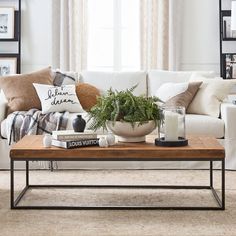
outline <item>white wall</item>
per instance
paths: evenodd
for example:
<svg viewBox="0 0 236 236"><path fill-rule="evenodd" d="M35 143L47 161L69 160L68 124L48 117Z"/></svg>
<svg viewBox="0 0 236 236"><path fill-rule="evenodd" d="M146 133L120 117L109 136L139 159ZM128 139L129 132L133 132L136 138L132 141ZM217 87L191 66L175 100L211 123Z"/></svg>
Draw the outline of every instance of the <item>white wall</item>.
<svg viewBox="0 0 236 236"><path fill-rule="evenodd" d="M219 72L219 64L220 60L219 47L219 31L218 8L218 0L184 0L183 9L183 22L181 62L180 64L182 70L213 70ZM42 68L51 65L51 0L22 0L22 72L28 72Z"/></svg>
<svg viewBox="0 0 236 236"><path fill-rule="evenodd" d="M22 65L21 70L22 68L22 73L29 72L43 68L48 66L52 64L51 61L51 4L51 0L22 0Z"/></svg>
<svg viewBox="0 0 236 236"><path fill-rule="evenodd" d="M22 52L21 54L22 58L21 63L21 73L31 72L51 65L51 23L51 0L22 0L22 31L21 35L22 39L22 44L21 48ZM17 43L13 42L0 42L0 53L13 53L17 52ZM0 0L1 6L14 6L17 10L18 4L17 0Z"/></svg>
<svg viewBox="0 0 236 236"><path fill-rule="evenodd" d="M180 65L182 70L213 70L219 72L220 67L219 40L218 0L183 0L184 2L183 12L182 45L181 61ZM23 0L22 39L22 72L26 72L41 68L46 66L51 65L51 19L50 15L51 9L51 0Z"/></svg>
<svg viewBox="0 0 236 236"><path fill-rule="evenodd" d="M219 5L218 7L219 1L217 0L184 0L183 17L183 30L182 49L181 70L213 70L219 72L220 68L219 36Z"/></svg>

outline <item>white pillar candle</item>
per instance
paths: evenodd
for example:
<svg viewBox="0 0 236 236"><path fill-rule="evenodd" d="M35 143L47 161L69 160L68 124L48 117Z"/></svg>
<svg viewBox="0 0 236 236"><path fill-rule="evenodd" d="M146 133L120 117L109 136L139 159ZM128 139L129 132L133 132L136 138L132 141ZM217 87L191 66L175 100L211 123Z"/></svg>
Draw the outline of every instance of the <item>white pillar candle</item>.
<svg viewBox="0 0 236 236"><path fill-rule="evenodd" d="M165 141L178 141L178 114L170 111L166 111L165 114Z"/></svg>

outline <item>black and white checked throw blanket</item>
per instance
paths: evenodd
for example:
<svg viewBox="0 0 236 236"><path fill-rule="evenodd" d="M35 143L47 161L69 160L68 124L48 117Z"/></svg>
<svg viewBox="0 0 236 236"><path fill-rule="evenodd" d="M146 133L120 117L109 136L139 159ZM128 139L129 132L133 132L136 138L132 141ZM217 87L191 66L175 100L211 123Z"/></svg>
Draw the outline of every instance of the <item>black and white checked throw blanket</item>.
<svg viewBox="0 0 236 236"><path fill-rule="evenodd" d="M31 109L28 111L20 111L14 112L9 115L8 115L6 123L7 133L7 137L9 145L13 143L18 141L26 135L30 135L51 134L53 130L61 130L66 129L66 127L68 119L68 112L61 113L57 112L54 112L46 114L42 114L40 110L35 109Z"/></svg>

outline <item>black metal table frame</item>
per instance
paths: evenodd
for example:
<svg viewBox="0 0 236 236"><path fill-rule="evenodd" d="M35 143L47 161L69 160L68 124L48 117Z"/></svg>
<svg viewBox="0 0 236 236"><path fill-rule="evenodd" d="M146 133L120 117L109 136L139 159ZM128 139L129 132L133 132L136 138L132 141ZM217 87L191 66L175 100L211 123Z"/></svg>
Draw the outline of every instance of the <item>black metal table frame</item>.
<svg viewBox="0 0 236 236"><path fill-rule="evenodd" d="M209 171L210 175L209 182L209 186L201 186L179 185L31 185L29 178L29 161L72 161L88 161L88 158L77 158L79 159L71 158L72 159L64 158L47 159L37 158L33 158L15 159L11 158L10 173L11 171L10 192L10 203L11 209L35 209L42 210L40 209L53 210L110 210L149 210L215 210L225 210L225 158L178 158L173 158L169 159L163 158L154 158L146 159L136 158L136 160L133 158L126 158L125 161L192 161L209 161ZM138 206L43 206L25 206L19 205L21 200L28 190L34 188L121 188L164 189L194 189L198 190L203 189L211 190L215 200L216 200L217 206L157 206L150 205ZM14 161L26 161L26 173L25 186L23 189L15 199L14 180ZM221 161L221 196L218 195L214 187L213 180L214 180L213 175L213 161ZM108 159L96 158L96 160L107 161L122 161L121 159L115 158Z"/></svg>

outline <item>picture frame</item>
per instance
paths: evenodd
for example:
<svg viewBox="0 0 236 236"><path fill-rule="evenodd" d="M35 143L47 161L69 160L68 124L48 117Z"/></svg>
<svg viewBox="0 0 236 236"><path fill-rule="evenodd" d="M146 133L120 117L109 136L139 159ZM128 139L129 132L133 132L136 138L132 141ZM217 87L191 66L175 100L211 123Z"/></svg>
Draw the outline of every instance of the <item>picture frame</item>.
<svg viewBox="0 0 236 236"><path fill-rule="evenodd" d="M16 74L17 72L17 57L0 57L0 76L6 76L12 74Z"/></svg>
<svg viewBox="0 0 236 236"><path fill-rule="evenodd" d="M14 7L0 7L0 39L13 39L14 37Z"/></svg>
<svg viewBox="0 0 236 236"><path fill-rule="evenodd" d="M226 79L236 79L236 53L227 53L229 54L224 54L223 57L223 66L224 64L223 72L224 76L222 76Z"/></svg>

